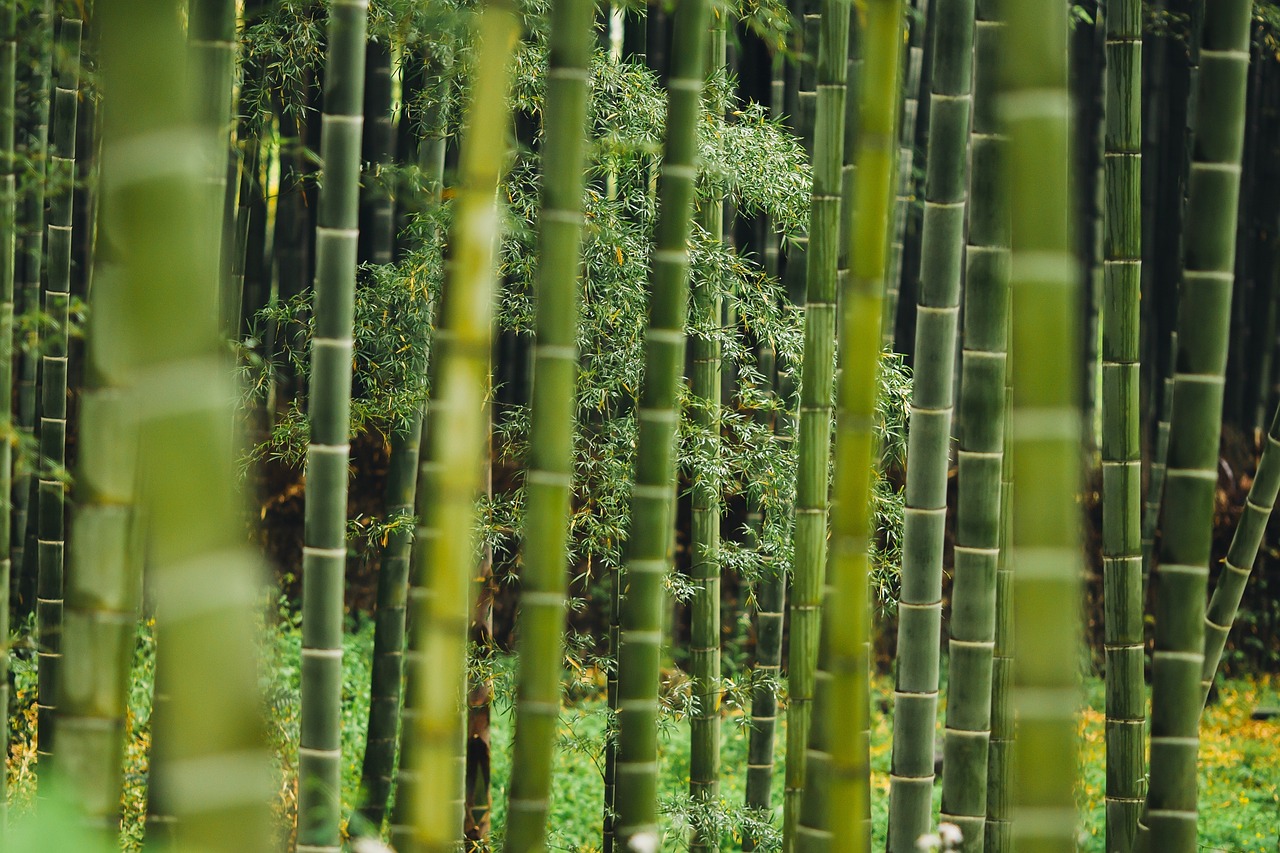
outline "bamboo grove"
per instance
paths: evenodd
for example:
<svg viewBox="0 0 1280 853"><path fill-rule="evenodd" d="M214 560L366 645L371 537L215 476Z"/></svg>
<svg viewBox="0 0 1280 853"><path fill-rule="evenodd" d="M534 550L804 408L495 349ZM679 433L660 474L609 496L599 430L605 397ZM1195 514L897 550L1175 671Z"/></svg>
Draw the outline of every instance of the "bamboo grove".
<svg viewBox="0 0 1280 853"><path fill-rule="evenodd" d="M0 475L0 696L7 761L0 779L0 850L546 851L1171 851L1255 848L1222 830L1204 736L1225 675L1274 691L1280 648L1272 516L1280 482L1280 7L1269 0L654 0L0 0L0 387L6 388ZM1253 780L1238 801L1278 796L1275 779Z"/></svg>

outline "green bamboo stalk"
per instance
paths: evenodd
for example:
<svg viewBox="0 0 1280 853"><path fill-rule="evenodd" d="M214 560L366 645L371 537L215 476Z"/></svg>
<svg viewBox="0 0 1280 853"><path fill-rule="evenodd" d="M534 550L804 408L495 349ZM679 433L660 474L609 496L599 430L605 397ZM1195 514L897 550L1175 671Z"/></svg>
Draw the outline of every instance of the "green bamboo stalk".
<svg viewBox="0 0 1280 853"><path fill-rule="evenodd" d="M820 612L826 562L838 263L840 247L841 201L850 3L839 0L823 0L816 40L816 101L813 131L813 179L805 270L806 288L805 327L797 433L798 464L788 667L787 742L785 776L783 851L801 849L801 816L807 772L806 767L820 638Z"/></svg>
<svg viewBox="0 0 1280 853"><path fill-rule="evenodd" d="M94 291L95 316L120 334L100 337L103 351L133 390L115 411L127 417L107 447L114 454L139 446L140 511L148 518L146 547L156 604L157 642L166 662L169 703L153 713L153 743L164 748L152 756L150 788L163 793L178 822L180 850L264 852L272 846L268 801L275 786L269 768L254 661L258 639L255 625L263 579L258 558L244 545L231 453L235 391L218 326L218 259L207 236L218 225L201 201L204 159L217 145L194 116L195 87L190 86L181 20L165 0L101 0L94 10L101 28L101 63L104 98L112 107L104 112L99 269Z"/></svg>
<svg viewBox="0 0 1280 853"><path fill-rule="evenodd" d="M418 494L422 520L415 536L410 603L414 637L407 660L410 709L406 706L404 741L392 835L398 851L436 853L455 850L462 838L466 675L466 653L471 614L470 588L475 566L474 536L460 532L474 530L475 501L482 485L489 422L485 400L489 384L492 308L496 287L495 252L498 236L497 188L505 160L509 63L520 27L514 10L503 2L485 6L477 26L479 56L462 149L450 242L452 257L448 267L433 372L433 401L428 414L427 455L419 469Z"/></svg>
<svg viewBox="0 0 1280 853"><path fill-rule="evenodd" d="M720 560L721 486L715 465L691 472L691 577L694 589L691 604L690 662L696 708L690 722L690 792L693 802L705 810L715 810L719 796L721 711L720 654L721 617L720 596ZM690 387L695 399L691 419L713 445L712 454L719 459L720 415L722 392L721 357L718 333L722 318L722 298L715 280L701 280L692 282L692 308L698 325L712 331L709 336L695 334L690 341L692 364ZM726 61L726 26L723 12L713 14L708 39L707 71L709 76L722 70ZM720 240L724 231L724 199L715 194L704 201L699 217L702 228L715 240ZM694 824L690 849L696 851L720 850L720 838L716 822L701 814Z"/></svg>
<svg viewBox="0 0 1280 853"><path fill-rule="evenodd" d="M31 18L24 22L24 29L37 47L37 61L32 65L27 87L32 126L25 153L33 173L21 203L23 224L19 238L16 311L21 316L39 311L45 247L45 199L53 46L52 0L39 0L31 9ZM38 565L35 552L28 548L28 539L35 525L31 504L36 487L27 466L19 465L14 472L13 500L12 551L13 565L20 576L18 585L23 611L34 612ZM24 439L34 442L37 418L37 390L40 342L38 324L28 324L18 362L17 391L17 430Z"/></svg>
<svg viewBox="0 0 1280 853"><path fill-rule="evenodd" d="M1190 171L1182 287L1179 297L1178 356L1174 384L1163 531L1156 588L1150 766L1146 821L1152 849L1180 853L1196 848L1197 798L1196 763L1204 649L1205 604L1232 289L1241 160L1252 4L1246 0L1226 0L1206 6L1201 45L1193 160Z"/></svg>
<svg viewBox="0 0 1280 853"><path fill-rule="evenodd" d="M361 191L359 259L376 265L391 263L395 236L394 202L388 188L377 184L384 178L383 173L394 161L396 136L392 111L393 84L392 65L392 46L387 36L370 40L366 55L364 104L365 120L362 147L362 159L367 164L366 175Z"/></svg>
<svg viewBox="0 0 1280 853"><path fill-rule="evenodd" d="M13 371L14 292L16 265L17 200L15 170L15 98L17 35L17 17L16 0L0 3L0 400L11 401L13 389ZM8 721L10 652L9 636L10 614L12 477L13 471L13 450L7 446L0 450L0 710L0 743L9 744L9 725ZM0 842L3 842L7 823L7 773L0 775ZM13 428L13 411L11 405L0 406L0 432L9 435Z"/></svg>
<svg viewBox="0 0 1280 853"><path fill-rule="evenodd" d="M882 341L884 346L892 348L896 334L896 320L905 253L907 226L917 187L914 162L922 75L930 0L911 0L908 13L908 31L909 43L906 52L900 123L896 197L893 216L892 247L887 275L882 326Z"/></svg>
<svg viewBox="0 0 1280 853"><path fill-rule="evenodd" d="M1139 0L1107 0L1106 10L1105 215L1103 258L1102 366L1103 563L1105 612L1107 783L1107 851L1126 853L1131 850L1143 799L1145 701L1141 519L1141 457L1139 391L1141 244L1141 156L1142 8Z"/></svg>
<svg viewBox="0 0 1280 853"><path fill-rule="evenodd" d="M1205 657L1201 677L1201 705L1206 701L1221 658L1224 646L1233 623L1280 488L1280 436L1280 408L1277 408L1268 432L1265 445L1239 522L1231 542L1221 575L1207 607L1205 621Z"/></svg>
<svg viewBox="0 0 1280 853"><path fill-rule="evenodd" d="M1008 557L1013 571L1013 644L1015 648L1011 702L1018 729L1013 758L1017 782L1011 791L1014 846L1024 853L1076 850L1076 809L1074 800L1079 614L1069 603L1079 600L1081 557L1077 502L1082 425L1079 405L1080 343L1078 336L1079 278L1069 240L1070 189L1067 181L1069 104L1065 9L1053 0L1021 0L1001 4L1008 23L1007 49L1003 54L1000 111L1008 130L1012 222L1011 291L1012 331L1010 339L1011 401L1009 452L1010 475L1014 488Z"/></svg>
<svg viewBox="0 0 1280 853"><path fill-rule="evenodd" d="M560 706L568 520L573 467L573 431L576 402L578 287L583 222L582 205L591 31L595 5L591 0L558 0L551 8L547 97L544 124L542 205L539 220L539 260L531 433L528 466L519 645L520 674L505 850L510 853L545 850L553 758Z"/></svg>
<svg viewBox="0 0 1280 853"><path fill-rule="evenodd" d="M389 532L378 581L376 618L370 690L370 711L361 779L364 800L361 809L364 818L379 831L383 824L395 775L402 713L407 600L414 526L407 522L396 526ZM443 186L445 118L445 90L450 79L451 50L432 49L422 61L435 92L418 147L419 166L424 170L430 204L439 205ZM386 493L387 516L411 516L414 510L424 413L418 412L406 428L392 433ZM426 364L421 366L421 376L426 377Z"/></svg>
<svg viewBox="0 0 1280 853"><path fill-rule="evenodd" d="M890 796L889 846L892 851L914 851L917 838L930 832L939 669L943 548L951 424L953 419L956 337L964 246L964 229L968 175L967 156L974 13L972 0L939 0L933 9L936 16L921 271L919 286L905 502L902 579L898 633L899 662L895 697L895 721ZM944 790L943 812L973 829L984 789L963 778L985 760L982 737L966 733L983 729L990 686L983 662L989 630L977 601L983 599L982 567L957 559L955 614L959 615L952 660L963 672L949 683L974 688L955 697L949 706L948 757L955 756L960 772Z"/></svg>
<svg viewBox="0 0 1280 853"><path fill-rule="evenodd" d="M616 791L614 805L617 815L616 838L623 847L657 846L657 741L658 687L664 603L663 580L670 567L675 469L676 392L684 361L688 284L688 246L696 171L696 146L710 9L706 0L680 0L676 6L668 84L669 96L663 157L658 180L658 218L650 286L649 316L645 337L645 368L638 409L639 432L625 571L627 594L621 601L619 617Z"/></svg>
<svg viewBox="0 0 1280 853"><path fill-rule="evenodd" d="M1155 534L1158 526L1166 475L1173 396L1173 372L1171 363L1169 373L1163 378L1160 410L1151 456L1148 491L1144 506L1142 525L1142 568L1144 588L1150 575L1151 559L1154 554ZM1177 331L1170 335L1172 353L1177 351Z"/></svg>
<svg viewBox="0 0 1280 853"><path fill-rule="evenodd" d="M188 7L188 35L193 73L202 87L197 93L196 111L198 119L209 133L217 135L224 143L219 149L210 152L205 167L204 182L210 208L217 212L220 227L212 233L222 255L232 247L222 245L225 217L233 206L227 205L228 179L228 155L230 148L232 97L235 81L236 29L236 3L232 0L190 0ZM228 275L223 282L222 322L225 335L236 336L240 321L242 293L236 286L236 277Z"/></svg>
<svg viewBox="0 0 1280 853"><path fill-rule="evenodd" d="M311 398L309 406L310 436L306 466L302 622L301 701L298 791L298 851L338 850L339 844L341 757L340 722L342 675L343 596L346 555L346 521L353 313L358 226L358 204L365 39L368 14L368 0L335 0L330 8L321 152L325 178L320 196L316 248Z"/></svg>
<svg viewBox="0 0 1280 853"><path fill-rule="evenodd" d="M64 522L65 486L61 474L66 460L67 372L73 186L75 171L75 135L82 21L64 18L60 23L55 55L55 83L48 169L50 187L48 225L48 265L44 309L54 327L41 360L42 373L40 427L41 472L38 483L38 553L37 632L39 680L37 699L39 737L38 754L47 759L55 753L54 720L57 710L61 663L65 535Z"/></svg>
<svg viewBox="0 0 1280 853"><path fill-rule="evenodd" d="M993 21L990 0L979 0L975 9L971 195L970 199L958 427L955 569L952 594L949 695L944 753L942 819L962 829L962 850L981 851L985 848L991 757L994 652L997 644L997 580L1001 564L1001 475L1004 465L1010 223L1003 174L1006 144L995 108L999 24Z"/></svg>
<svg viewBox="0 0 1280 853"><path fill-rule="evenodd" d="M903 0L881 0L858 7L866 31L859 34L865 47L854 145L856 182L840 183L855 192L843 200L853 208L846 222L848 267L839 296L840 369L838 395L835 478L832 505L832 545L822 627L822 661L809 745L808 782L805 790L798 849L853 853L870 851L870 758L867 732L870 713L868 636L870 628L869 559L872 543L871 485L876 447L875 427L884 285L888 261L890 215L894 203L895 131L900 100ZM842 18L849 10L828 7L824 16L848 38L848 25ZM833 49L847 83L849 76L847 48L839 34ZM843 137L849 126L842 119L835 132ZM841 730L852 728L853 736L841 736Z"/></svg>

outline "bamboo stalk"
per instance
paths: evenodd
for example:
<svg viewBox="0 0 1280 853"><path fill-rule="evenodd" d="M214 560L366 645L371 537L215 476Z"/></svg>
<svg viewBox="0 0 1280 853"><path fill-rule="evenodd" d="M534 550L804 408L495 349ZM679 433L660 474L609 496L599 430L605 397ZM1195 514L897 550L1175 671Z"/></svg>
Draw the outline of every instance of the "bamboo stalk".
<svg viewBox="0 0 1280 853"><path fill-rule="evenodd" d="M341 755L340 721L342 674L343 594L347 549L346 532L353 314L358 226L358 203L365 39L368 15L368 0L335 0L330 9L321 151L325 179L319 201L316 247L311 383L309 408L310 434L306 467L303 578L300 742L298 764L298 852L337 850L339 846Z"/></svg>
<svg viewBox="0 0 1280 853"><path fill-rule="evenodd" d="M17 41L17 15L16 0L0 3L0 400L12 400L14 373L14 291L16 266L17 196L15 170L15 97ZM0 450L0 710L0 743L9 744L8 710L9 705L11 573L13 450L7 446ZM0 842L3 842L7 821L7 773L0 774ZM0 431L8 435L14 428L12 405L0 406Z"/></svg>

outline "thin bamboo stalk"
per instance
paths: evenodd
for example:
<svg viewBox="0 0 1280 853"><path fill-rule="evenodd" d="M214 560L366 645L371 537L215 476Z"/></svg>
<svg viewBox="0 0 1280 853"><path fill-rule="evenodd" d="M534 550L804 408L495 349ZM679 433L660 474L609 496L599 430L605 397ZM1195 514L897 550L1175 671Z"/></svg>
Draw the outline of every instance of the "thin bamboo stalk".
<svg viewBox="0 0 1280 853"><path fill-rule="evenodd" d="M582 204L591 30L595 4L587 0L559 0L552 6L547 98L544 125L544 180L540 225L534 382L521 598L520 675L505 851L515 853L545 849L553 760L559 713L569 508L573 463L573 434L577 361L578 276L583 225Z"/></svg>
<svg viewBox="0 0 1280 853"><path fill-rule="evenodd" d="M710 9L706 0L682 0L676 5L668 83L667 131L658 181L658 218L650 280L649 316L645 337L645 368L638 409L639 431L625 570L627 594L621 601L619 617L616 787L614 803L617 841L625 847L657 846L657 695L662 638L663 580L670 567L675 469L676 392L684 361L688 284L688 246L696 171L696 146Z"/></svg>
<svg viewBox="0 0 1280 853"><path fill-rule="evenodd" d="M311 385L309 406L310 438L306 462L303 573L300 743L298 771L298 851L338 850L340 817L343 594L347 550L346 531L353 314L358 226L358 204L365 40L369 0L337 0L330 6L321 147L324 176L317 221Z"/></svg>
<svg viewBox="0 0 1280 853"><path fill-rule="evenodd" d="M1106 7L1106 113L1104 286L1102 320L1102 373L1103 561L1105 613L1107 785L1107 850L1128 853L1132 846L1143 797L1145 703L1141 528L1141 456L1139 395L1141 243L1141 162L1142 8L1136 0L1108 0Z"/></svg>
<svg viewBox="0 0 1280 853"><path fill-rule="evenodd" d="M410 600L413 640L406 662L412 713L406 708L396 810L391 835L398 850L427 853L454 851L462 839L467 638L472 613L470 591L475 565L475 542L467 532L474 530L475 500L482 486L489 423L485 398L489 385L493 303L496 286L495 251L499 236L497 189L504 164L510 61L520 26L514 9L504 3L491 3L482 10L477 26L479 52L463 146L450 240L451 253L433 362L433 400L428 413L427 453L419 469L418 492L422 520L415 535Z"/></svg>
<svg viewBox="0 0 1280 853"><path fill-rule="evenodd" d="M65 531L65 485L62 473L66 459L68 331L72 241L71 235L75 162L75 136L82 21L63 18L60 23L55 54L55 83L48 169L49 182L52 187L47 227L48 263L44 308L53 328L41 358L42 390L39 437L42 468L38 483L38 527L37 654L40 680L37 695L38 727L43 733L38 745L38 754L47 760L55 751L55 721L61 677Z"/></svg>
<svg viewBox="0 0 1280 853"><path fill-rule="evenodd" d="M12 400L14 372L13 345L16 250L17 200L15 170L15 95L17 40L17 15L16 0L0 3L0 400ZM9 744L9 724L8 720L10 655L9 635L11 595L11 491L13 484L13 453L11 447L0 448L0 710L0 743ZM7 822L7 773L0 775L0 843L3 839ZM0 431L8 435L14 427L12 405L0 406Z"/></svg>
<svg viewBox="0 0 1280 853"><path fill-rule="evenodd" d="M1069 240L1070 188L1067 181L1069 112L1065 9L1053 0L1022 0L1001 4L1008 23L999 108L1008 128L1012 232L1010 369L1012 377L1009 454L1013 495L1009 559L1013 572L1013 681L1010 698L1018 729L1013 755L1016 784L1011 791L1014 846L1023 853L1076 850L1076 726L1079 619L1077 608L1062 604L1079 600L1081 557L1077 501L1082 423L1079 405L1080 341L1078 335L1079 278Z"/></svg>
<svg viewBox="0 0 1280 853"><path fill-rule="evenodd" d="M943 553L951 427L954 412L956 334L963 260L968 174L968 130L970 113L974 7L972 0L938 0L934 8L937 37L934 41L929 143L916 330L903 537L903 560L898 632L899 663L894 697L895 718L890 797L889 850L912 851L918 838L930 832L939 672ZM960 716L949 728L947 747L963 776L986 764L981 736L956 734L981 729L990 687L981 662L987 630L979 599L983 597L982 570L960 557L957 561L954 637L952 663L962 668L951 684L974 688L953 698L948 717ZM978 832L971 818L986 811L977 807L985 788L956 779L944 789L943 814L963 820L972 832Z"/></svg>
<svg viewBox="0 0 1280 853"><path fill-rule="evenodd" d="M1245 0L1226 0L1206 6L1200 54L1193 162L1190 170L1182 287L1179 299L1179 346L1174 385L1164 517L1156 589L1150 765L1146 823L1151 848L1172 853L1186 853L1196 848L1197 798L1196 763L1204 649L1205 603L1230 313L1249 51L1251 4Z"/></svg>

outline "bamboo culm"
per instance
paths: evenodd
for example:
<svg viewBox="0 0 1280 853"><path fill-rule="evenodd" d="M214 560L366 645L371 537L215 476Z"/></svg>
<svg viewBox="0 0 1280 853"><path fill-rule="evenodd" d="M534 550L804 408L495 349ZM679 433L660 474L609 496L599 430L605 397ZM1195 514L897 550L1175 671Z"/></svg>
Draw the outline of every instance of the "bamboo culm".
<svg viewBox="0 0 1280 853"><path fill-rule="evenodd" d="M1139 846L1171 853L1189 853L1196 849L1197 815L1196 765L1205 643L1204 622L1233 278L1252 4L1246 0L1226 0L1205 6L1195 110L1195 129L1184 238L1183 280L1179 297L1178 346L1156 590L1150 761L1145 824L1150 838L1139 838Z"/></svg>
<svg viewBox="0 0 1280 853"><path fill-rule="evenodd" d="M1078 646L1071 640L1081 633L1078 610L1061 602L1079 601L1083 566L1079 525L1068 521L1077 517L1081 475L1079 464L1082 430L1079 396L1081 346L1078 335L1079 275L1069 239L1070 188L1067 179L1070 102L1067 84L1066 14L1055 0L1017 0L1000 6L1007 20L1007 48L1003 53L999 108L1009 135L1010 214L1012 223L1010 372L1011 390L1008 454L1013 488L1008 558L1013 572L1013 664L1011 702L1018 735L1014 742L1014 785L1011 792L1013 846L1023 853L1076 850L1077 820L1073 779L1077 769Z"/></svg>
<svg viewBox="0 0 1280 853"><path fill-rule="evenodd" d="M956 338L963 259L968 176L967 151L971 96L974 6L972 0L935 0L936 35L933 53L929 140L915 344L915 367L910 416L898 638L899 658L894 700L895 718L890 798L889 850L913 851L917 839L930 831L939 671L943 551L954 396ZM983 613L984 567L967 562L962 551L957 557L953 629L952 664L963 669L949 684L974 688L950 700L947 751L963 775L987 760L980 735L958 734L984 728L990 681L982 659L990 630ZM955 779L944 790L943 815L960 820L972 834L980 831L984 788Z"/></svg>
<svg viewBox="0 0 1280 853"><path fill-rule="evenodd" d="M321 144L324 179L319 201L314 288L314 332L311 351L310 441L306 460L303 576L300 742L298 772L298 851L338 850L340 813L343 596L347 549L346 532L353 313L356 264L364 60L368 0L336 0L330 7Z"/></svg>
<svg viewBox="0 0 1280 853"><path fill-rule="evenodd" d="M0 399L12 400L14 372L13 345L16 257L16 227L17 201L15 167L15 95L17 40L17 13L15 0L0 3ZM11 492L13 485L13 453L11 448L0 449L0 710L9 708L11 549ZM0 843L7 823L7 774L0 774ZM0 430L8 435L13 428L12 406L4 406L0 411ZM9 743L9 726L7 711L0 716L0 743Z"/></svg>
<svg viewBox="0 0 1280 853"><path fill-rule="evenodd" d="M578 288L583 223L582 206L591 34L594 5L590 0L558 0L552 5L543 154L544 180L539 225L539 259L532 415L522 579L519 688L505 853L531 853L545 849L554 750L559 720L570 498L573 468L573 427L576 404Z"/></svg>
<svg viewBox="0 0 1280 853"><path fill-rule="evenodd" d="M61 19L57 41L54 96L47 177L54 189L50 195L47 231L48 259L44 308L52 329L41 359L42 378L39 445L42 464L38 485L38 557L37 622L39 682L37 697L38 727L45 735L39 739L39 753L46 761L55 753L55 724L62 658L62 632L65 541L65 485L61 476L66 461L68 332L71 266L73 189L75 169L75 136L82 22L75 19Z"/></svg>
<svg viewBox="0 0 1280 853"><path fill-rule="evenodd" d="M676 5L668 84L667 130L658 182L658 217L650 279L650 301L644 348L644 374L637 411L639 431L625 568L626 595L621 601L619 617L616 788L613 804L617 817L615 832L619 845L657 844L657 745L658 689L665 596L662 583L673 559L670 553L675 483L676 393L684 363L689 267L688 247L696 170L696 144L710 11L708 0L682 0Z"/></svg>

